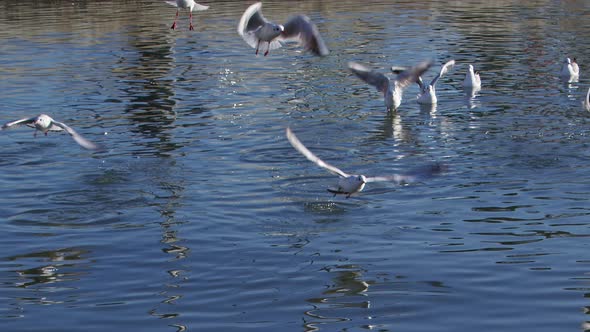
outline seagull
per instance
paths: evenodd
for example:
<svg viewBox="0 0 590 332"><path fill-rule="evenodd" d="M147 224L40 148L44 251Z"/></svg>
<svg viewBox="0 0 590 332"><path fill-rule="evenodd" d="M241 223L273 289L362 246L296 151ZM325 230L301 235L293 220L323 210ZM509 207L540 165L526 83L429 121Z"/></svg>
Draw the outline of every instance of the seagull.
<svg viewBox="0 0 590 332"><path fill-rule="evenodd" d="M355 75L367 83L376 87L379 92L383 93L384 97L385 105L388 111L393 111L398 109L401 103L403 91L406 87L417 81L420 76L429 69L432 64L432 61L425 61L415 66L407 69L400 67L393 67L392 70L397 75L395 79L391 81L385 75L363 65L353 62L349 62L348 67Z"/></svg>
<svg viewBox="0 0 590 332"><path fill-rule="evenodd" d="M284 42L290 40L296 40L303 46L306 51L310 51L314 54L320 56L327 56L329 52L314 23L305 15L297 15L292 17L283 25L277 24L269 21L264 18L261 11L262 3L258 2L250 6L243 14L238 25L237 31L242 38L252 47L256 49L256 55L258 54L261 44L267 43L266 50L264 56L268 55L269 51L283 46Z"/></svg>
<svg viewBox="0 0 590 332"><path fill-rule="evenodd" d="M418 77L417 82L420 87L421 92L417 98L417 102L420 104L431 105L437 103L437 99L435 86L438 80L450 70L455 66L455 60L450 60L442 66L439 75L435 76L428 86L424 84L421 77Z"/></svg>
<svg viewBox="0 0 590 332"><path fill-rule="evenodd" d="M1 131L14 126L22 125L26 125L35 129L34 135L36 138L37 131L43 132L46 136L49 131L65 131L81 146L86 149L93 150L97 150L101 147L84 138L73 129L65 124L54 120L49 116L45 114L41 114L31 118L26 118L6 123L1 127Z"/></svg>
<svg viewBox="0 0 590 332"><path fill-rule="evenodd" d="M466 89L477 90L481 89L481 81L480 77L479 72L475 72L474 69L473 65L469 64L468 71L462 85Z"/></svg>
<svg viewBox="0 0 590 332"><path fill-rule="evenodd" d="M564 82L574 82L578 80L579 76L579 67L576 61L576 58L573 58L573 60L570 60L570 58L566 58L563 63L560 74L560 76Z"/></svg>
<svg viewBox="0 0 590 332"><path fill-rule="evenodd" d="M582 103L584 108L586 111L590 111L590 88L589 88L584 100Z"/></svg>
<svg viewBox="0 0 590 332"><path fill-rule="evenodd" d="M326 189L335 196L339 194L346 195L347 198L354 194L363 190L366 183L375 182L392 182L401 185L416 181L420 178L428 177L443 172L447 168L442 165L438 164L415 170L405 175L395 174L391 176L386 176L370 177L363 175L348 174L336 167L324 162L304 146L294 134L288 126L285 133L292 146L309 160L333 174L339 176L337 187Z"/></svg>
<svg viewBox="0 0 590 332"><path fill-rule="evenodd" d="M176 29L177 25L177 21L179 14L180 8L187 9L189 10L189 30L194 30L192 19L192 13L193 9L199 11L207 10L210 6L201 5L197 3L193 0L169 0L165 2L173 6L177 7L176 15L171 29Z"/></svg>

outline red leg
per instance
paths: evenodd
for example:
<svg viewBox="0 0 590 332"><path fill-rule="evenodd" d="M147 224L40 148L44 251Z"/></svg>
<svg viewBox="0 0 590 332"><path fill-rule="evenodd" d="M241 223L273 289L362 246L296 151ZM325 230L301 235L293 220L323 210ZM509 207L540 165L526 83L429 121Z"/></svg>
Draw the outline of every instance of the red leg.
<svg viewBox="0 0 590 332"><path fill-rule="evenodd" d="M255 54L258 55L260 43L260 41L258 41Z"/></svg>
<svg viewBox="0 0 590 332"><path fill-rule="evenodd" d="M192 12L189 12L189 21L190 25L189 26L189 30L192 30L190 31L194 30L192 19Z"/></svg>
<svg viewBox="0 0 590 332"><path fill-rule="evenodd" d="M177 20L179 15L179 11L178 8L176 14L172 27L171 25L171 29L175 30L177 25Z"/></svg>
<svg viewBox="0 0 590 332"><path fill-rule="evenodd" d="M269 54L270 48L270 42L268 42L267 49L265 53L264 52L264 56L267 56Z"/></svg>

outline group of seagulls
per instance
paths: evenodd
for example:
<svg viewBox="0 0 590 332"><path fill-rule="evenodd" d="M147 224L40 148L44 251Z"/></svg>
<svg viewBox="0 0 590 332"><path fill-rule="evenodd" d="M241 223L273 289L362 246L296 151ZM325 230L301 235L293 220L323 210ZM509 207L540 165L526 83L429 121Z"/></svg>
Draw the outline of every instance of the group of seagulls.
<svg viewBox="0 0 590 332"><path fill-rule="evenodd" d="M247 8L238 23L237 31L247 44L254 48L257 56L261 51L266 57L271 50L280 49L287 41L296 41L306 51L318 56L328 56L329 51L314 23L306 15L296 15L289 18L285 24L277 24L266 19L262 13L262 2L257 2ZM384 74L356 62L349 62L348 67L351 72L363 81L376 88L383 96L386 109L391 112L397 111L401 104L404 89L415 83L420 87L416 102L422 105L437 105L436 83L453 69L456 64L455 60L448 61L441 68L439 73L426 86L422 77L433 64L432 60L421 62L412 67L393 66L390 71L396 76L390 79ZM386 176L370 176L349 174L336 167L326 163L305 147L289 127L286 127L286 136L291 145L300 153L318 166L339 177L336 187L327 190L335 195L340 194L348 197L363 190L366 183L386 181L401 185L425 179L443 172L448 168L440 163L412 170L404 174L397 174ZM22 125L35 128L34 137L39 131L46 135L51 131L65 131L82 147L89 150L102 150L101 146L86 139L69 126L52 118L45 114L9 122L3 125L0 130ZM209 6L201 5L192 0L169 0L165 2L178 8L171 29L176 30L180 9L186 9L189 14L189 30L194 30L192 13L193 9L198 11L207 10ZM461 86L472 96L481 89L481 77L472 65L468 64L467 71ZM579 67L575 58L566 58L563 64L559 76L565 82L576 82L579 77ZM590 112L590 88L583 102L583 107Z"/></svg>

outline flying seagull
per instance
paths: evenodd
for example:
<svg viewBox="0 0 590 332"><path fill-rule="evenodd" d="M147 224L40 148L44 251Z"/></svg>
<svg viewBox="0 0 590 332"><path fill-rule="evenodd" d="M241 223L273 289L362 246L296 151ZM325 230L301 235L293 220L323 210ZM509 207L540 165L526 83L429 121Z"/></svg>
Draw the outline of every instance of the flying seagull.
<svg viewBox="0 0 590 332"><path fill-rule="evenodd" d="M424 61L416 66L409 68L394 67L392 70L397 76L392 81L383 74L363 65L353 62L349 62L348 67L355 75L370 85L376 87L379 92L383 93L385 105L388 111L393 111L398 109L401 103L403 91L406 87L416 82L421 75L432 66L433 62L431 61Z"/></svg>
<svg viewBox="0 0 590 332"><path fill-rule="evenodd" d="M237 30L240 36L252 47L256 49L256 54L258 54L261 44L266 47L264 55L268 55L269 51L275 49L280 48L284 42L291 40L298 41L306 51L309 51L318 56L325 56L329 54L328 50L314 23L306 15L297 15L290 18L284 25L276 24L265 19L261 12L262 3L258 2L250 6L243 14L239 22Z"/></svg>
<svg viewBox="0 0 590 332"><path fill-rule="evenodd" d="M199 11L207 10L210 6L201 5L192 0L169 0L165 2L173 6L177 7L176 15L171 29L176 29L177 25L177 21L179 14L180 9L188 9L189 13L189 30L194 30L192 19L192 13L193 9Z"/></svg>
<svg viewBox="0 0 590 332"><path fill-rule="evenodd" d="M444 171L445 166L438 164L415 170L405 175L397 174L386 176L370 177L363 175L348 174L338 168L323 161L304 146L295 135L290 128L286 128L286 135L292 146L309 160L333 174L339 176L337 187L326 189L335 196L338 194L346 195L347 199L353 194L362 191L366 183L373 182L381 182L385 181L394 183L400 185L412 182L435 175Z"/></svg>
<svg viewBox="0 0 590 332"><path fill-rule="evenodd" d="M97 150L101 147L84 138L73 129L65 124L61 122L56 121L46 114L41 114L31 118L26 118L6 123L0 128L3 130L16 126L25 125L36 129L34 135L35 137L38 131L42 131L46 136L49 131L65 131L81 146L86 149L93 150Z"/></svg>

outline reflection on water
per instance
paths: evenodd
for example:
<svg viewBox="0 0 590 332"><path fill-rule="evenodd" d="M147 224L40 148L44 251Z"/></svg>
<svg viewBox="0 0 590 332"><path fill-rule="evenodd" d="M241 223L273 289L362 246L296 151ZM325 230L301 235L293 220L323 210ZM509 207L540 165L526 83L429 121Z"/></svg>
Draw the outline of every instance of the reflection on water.
<svg viewBox="0 0 590 332"><path fill-rule="evenodd" d="M0 89L3 93L2 121L46 112L73 126L86 137L108 147L108 151L95 154L82 150L61 134L35 138L23 131L1 132L0 235L1 324L6 330L59 331L70 325L98 331L127 327L144 331L227 330L344 330L423 331L439 325L451 330L588 330L588 308L586 242L588 235L588 115L579 107L587 88L588 3L581 1L488 2L310 1L291 3L288 12L280 1L264 2L265 15L281 23L292 13L305 13L316 23L333 54L318 59L291 45L257 58L234 30L247 4L237 1L213 3L195 18L195 31L168 29L175 10L163 1L6 1L0 2ZM381 97L347 70L349 60L379 68L408 65L427 58L458 61L455 69L437 83L438 105L417 105L418 86L408 86L399 112L384 112ZM334 198L325 190L335 178L298 155L284 138L284 128L289 125L323 158L340 167L369 174L391 174L437 160L450 165L446 176L404 187L378 183L352 199ZM562 82L558 75L564 57L577 57L583 71L578 81ZM467 92L461 85L469 62L482 72L483 88Z"/></svg>

